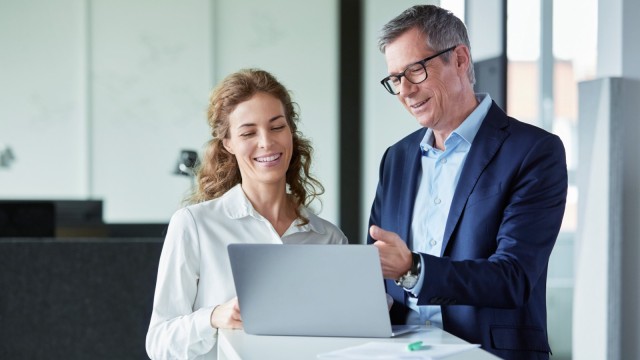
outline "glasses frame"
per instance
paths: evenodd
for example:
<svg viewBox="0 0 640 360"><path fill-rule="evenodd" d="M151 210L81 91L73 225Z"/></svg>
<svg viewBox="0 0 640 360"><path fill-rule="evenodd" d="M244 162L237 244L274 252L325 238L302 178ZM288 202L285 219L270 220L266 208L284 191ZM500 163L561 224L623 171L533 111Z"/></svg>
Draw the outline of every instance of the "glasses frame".
<svg viewBox="0 0 640 360"><path fill-rule="evenodd" d="M411 64L406 67L405 70L398 74L388 76L382 79L380 82L383 86L390 94L398 96L399 92L395 92L392 86L388 82L391 78L396 78L400 84L401 78L404 77L413 84L418 84L424 82L428 77L426 66L427 62L437 57L455 49L459 45L455 45L414 63ZM416 82L411 81L405 74L407 70L411 67L418 64L422 66L425 74L425 78L420 81Z"/></svg>

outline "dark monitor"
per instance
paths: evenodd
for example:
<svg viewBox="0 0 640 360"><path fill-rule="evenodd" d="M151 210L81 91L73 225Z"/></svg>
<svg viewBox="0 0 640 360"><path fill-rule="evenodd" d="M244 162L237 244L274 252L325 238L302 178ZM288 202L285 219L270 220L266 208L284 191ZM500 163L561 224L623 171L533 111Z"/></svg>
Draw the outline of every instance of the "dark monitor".
<svg viewBox="0 0 640 360"><path fill-rule="evenodd" d="M32 201L10 200L2 200L0 203L0 237L51 237L55 236L56 214L54 202L50 201Z"/></svg>
<svg viewBox="0 0 640 360"><path fill-rule="evenodd" d="M103 205L102 200L56 200L54 203L56 207L56 237L61 238L94 237L107 237L107 231L103 219Z"/></svg>

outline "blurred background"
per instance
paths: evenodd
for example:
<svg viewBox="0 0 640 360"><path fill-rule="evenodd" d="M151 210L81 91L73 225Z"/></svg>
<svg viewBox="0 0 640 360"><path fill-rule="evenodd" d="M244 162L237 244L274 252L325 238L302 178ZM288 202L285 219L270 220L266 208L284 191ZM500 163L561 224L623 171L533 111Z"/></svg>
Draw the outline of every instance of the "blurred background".
<svg viewBox="0 0 640 360"><path fill-rule="evenodd" d="M310 2L289 0L55 0L0 0L0 200L12 209L25 202L53 203L54 218L40 235L55 238L153 238L158 245L149 251L149 271L153 273L166 224L194 183L184 161L192 165L210 136L205 116L209 92L226 74L251 66L272 72L289 88L300 107L301 131L312 140L315 150L312 170L327 190L315 208L323 217L340 225L352 243L364 242L370 205L375 192L379 161L386 148L418 127L413 117L378 82L386 73L385 61L376 44L381 26L408 6L429 2L452 10L469 28L478 81L477 92L488 92L509 115L559 134L567 148L570 188L564 223L550 262L548 285L549 334L554 359L587 358L630 358L621 355L640 354L637 325L624 325L622 319L630 314L630 323L640 322L638 313L612 309L622 303L623 279L637 270L621 260L625 253L637 258L637 236L622 244L626 232L615 233L615 214L637 221L640 216L635 202L612 215L607 206L629 192L609 196L592 217L606 220L605 238L580 240L582 223L590 220L581 214L578 183L588 184L598 167L604 192L633 187L636 172L618 178L608 167L617 164L610 146L620 138L596 139L589 147L602 145L609 160L589 166L591 173L580 173L581 161L591 160L579 151L580 122L593 129L582 117L601 113L585 110L604 94L595 90L592 101L580 96L581 86L602 86L611 91L606 99L631 99L622 104L633 104L635 85L616 85L615 79L638 79L640 27L632 21L640 15L640 5L631 0L484 0L403 1L373 0L327 0ZM577 272L586 261L590 270L605 277L584 293L576 292ZM595 335L576 333L576 294L587 301L579 307L596 330ZM606 251L578 261L581 245L586 248L591 241L601 244ZM3 282L20 277L24 268L0 266ZM7 316L10 293L0 292L0 319ZM624 157L619 160L627 169L637 169L637 159ZM0 321L0 332L7 335L15 324ZM618 108L607 100L601 118ZM0 339L0 354L12 348ZM135 323L144 333L144 318ZM637 114L633 108L617 115ZM21 235L17 229L6 237Z"/></svg>

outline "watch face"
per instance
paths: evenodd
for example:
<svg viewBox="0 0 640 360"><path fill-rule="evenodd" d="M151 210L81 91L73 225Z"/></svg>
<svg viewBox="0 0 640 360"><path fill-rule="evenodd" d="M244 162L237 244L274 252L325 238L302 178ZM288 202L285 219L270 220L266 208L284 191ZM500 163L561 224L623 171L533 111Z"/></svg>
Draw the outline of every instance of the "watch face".
<svg viewBox="0 0 640 360"><path fill-rule="evenodd" d="M407 275L409 276L405 276L402 280L402 287L409 289L413 288L416 285L417 281L417 276L411 275Z"/></svg>

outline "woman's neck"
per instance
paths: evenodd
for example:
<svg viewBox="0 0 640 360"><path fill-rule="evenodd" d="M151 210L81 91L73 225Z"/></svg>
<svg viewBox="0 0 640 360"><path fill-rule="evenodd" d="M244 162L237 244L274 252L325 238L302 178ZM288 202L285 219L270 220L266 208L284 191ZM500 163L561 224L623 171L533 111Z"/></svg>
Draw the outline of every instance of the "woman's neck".
<svg viewBox="0 0 640 360"><path fill-rule="evenodd" d="M286 184L267 184L247 185L243 183L242 188L245 194L251 203L255 210L268 220L279 235L282 236L290 226L296 217L294 205L290 198L286 192Z"/></svg>

